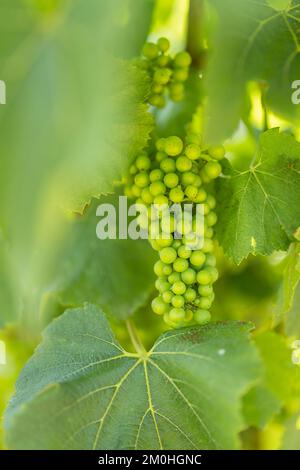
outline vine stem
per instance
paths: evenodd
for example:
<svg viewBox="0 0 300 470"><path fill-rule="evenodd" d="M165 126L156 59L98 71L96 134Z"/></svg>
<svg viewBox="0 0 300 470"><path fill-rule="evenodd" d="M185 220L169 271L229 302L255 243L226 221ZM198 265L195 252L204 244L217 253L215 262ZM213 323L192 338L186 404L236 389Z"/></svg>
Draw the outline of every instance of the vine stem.
<svg viewBox="0 0 300 470"><path fill-rule="evenodd" d="M127 319L126 322L126 326L132 343L137 353L142 357L143 357L147 356L147 352L142 343L140 339L136 330L135 326L131 320Z"/></svg>

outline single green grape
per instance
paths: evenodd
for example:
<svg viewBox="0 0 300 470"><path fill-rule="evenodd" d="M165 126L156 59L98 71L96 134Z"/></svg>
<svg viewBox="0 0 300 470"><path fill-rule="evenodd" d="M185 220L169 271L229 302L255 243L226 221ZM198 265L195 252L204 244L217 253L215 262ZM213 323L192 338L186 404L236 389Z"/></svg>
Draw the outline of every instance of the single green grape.
<svg viewBox="0 0 300 470"><path fill-rule="evenodd" d="M170 43L168 39L164 37L160 37L157 42L157 45L161 52L166 52L168 51L170 47Z"/></svg>
<svg viewBox="0 0 300 470"><path fill-rule="evenodd" d="M216 257L211 253L210 253L206 254L206 256L205 265L215 267L216 265Z"/></svg>
<svg viewBox="0 0 300 470"><path fill-rule="evenodd" d="M170 85L169 89L171 94L177 96L175 95L179 95L182 96L184 92L184 86L182 82L178 81L173 81Z"/></svg>
<svg viewBox="0 0 300 470"><path fill-rule="evenodd" d="M160 166L161 170L162 170L166 173L171 173L175 172L176 168L176 165L174 160L170 158L166 158L161 161Z"/></svg>
<svg viewBox="0 0 300 470"><path fill-rule="evenodd" d="M205 172L210 179L214 179L218 177L222 171L222 169L221 165L217 162L210 161L206 163L205 168Z"/></svg>
<svg viewBox="0 0 300 470"><path fill-rule="evenodd" d="M188 268L180 274L183 282L188 285L191 285L195 283L196 279L196 273L192 268ZM176 259L175 263L177 261Z"/></svg>
<svg viewBox="0 0 300 470"><path fill-rule="evenodd" d="M164 302L169 304L169 302L170 304L174 295L170 290L167 291L163 292L162 294L162 298Z"/></svg>
<svg viewBox="0 0 300 470"><path fill-rule="evenodd" d="M216 268L216 267L211 266L207 266L206 265L205 270L209 272L212 280L212 283L216 282L219 276L218 271Z"/></svg>
<svg viewBox="0 0 300 470"><path fill-rule="evenodd" d="M180 186L177 186L177 187L170 190L169 197L170 200L175 203L179 203L183 201L184 197L184 194Z"/></svg>
<svg viewBox="0 0 300 470"><path fill-rule="evenodd" d="M171 77L172 72L170 69L166 68L159 68L155 70L153 78L154 82L159 84L162 85L166 85L169 81Z"/></svg>
<svg viewBox="0 0 300 470"><path fill-rule="evenodd" d="M184 51L182 52L177 53L174 59L174 63L175 67L188 67L191 63L191 57L189 53Z"/></svg>
<svg viewBox="0 0 300 470"><path fill-rule="evenodd" d="M163 108L165 105L165 99L163 95L161 94L154 94L150 96L148 101L149 101L150 106L151 105L159 108Z"/></svg>
<svg viewBox="0 0 300 470"><path fill-rule="evenodd" d="M133 164L130 166L129 173L132 175L136 174L138 170L135 164Z"/></svg>
<svg viewBox="0 0 300 470"><path fill-rule="evenodd" d="M198 188L196 186L190 185L185 188L185 193L189 199L193 201L197 196L198 192Z"/></svg>
<svg viewBox="0 0 300 470"><path fill-rule="evenodd" d="M151 183L149 189L151 193L153 196L157 196L166 192L166 188L163 182L158 180L159 181L153 181L155 182Z"/></svg>
<svg viewBox="0 0 300 470"><path fill-rule="evenodd" d="M167 138L165 144L164 149L167 154L171 156L175 156L179 155L182 151L183 147L183 143L181 139L179 137L175 136L171 136Z"/></svg>
<svg viewBox="0 0 300 470"><path fill-rule="evenodd" d="M169 317L171 321L176 323L179 322L183 321L185 318L185 312L183 308L172 308L169 313Z"/></svg>
<svg viewBox="0 0 300 470"><path fill-rule="evenodd" d="M194 313L194 320L200 325L204 325L208 323L211 319L211 315L209 311L201 309L197 309Z"/></svg>
<svg viewBox="0 0 300 470"><path fill-rule="evenodd" d="M195 144L189 144L185 149L185 155L192 160L198 160L201 154L201 150L199 146Z"/></svg>
<svg viewBox="0 0 300 470"><path fill-rule="evenodd" d="M192 166L192 161L187 157L183 155L181 156L179 156L176 160L176 167L179 172L186 172L191 170Z"/></svg>
<svg viewBox="0 0 300 470"><path fill-rule="evenodd" d="M209 297L201 297L199 303L199 308L205 310L211 309L210 308L212 304L213 300L213 299Z"/></svg>
<svg viewBox="0 0 300 470"><path fill-rule="evenodd" d="M199 188L195 200L196 203L202 203L206 200L207 194L207 193L204 188Z"/></svg>
<svg viewBox="0 0 300 470"><path fill-rule="evenodd" d="M197 273L197 282L202 285L207 285L211 284L212 280L212 277L209 271L205 268Z"/></svg>
<svg viewBox="0 0 300 470"><path fill-rule="evenodd" d="M180 273L176 272L172 272L168 277L168 281L170 284L174 284L176 282L180 281L181 279Z"/></svg>
<svg viewBox="0 0 300 470"><path fill-rule="evenodd" d="M184 82L187 80L189 73L188 67L182 67L174 70L172 77L175 81Z"/></svg>
<svg viewBox="0 0 300 470"><path fill-rule="evenodd" d="M181 273L187 269L189 264L187 260L182 258L178 258L174 261L173 266L174 271Z"/></svg>
<svg viewBox="0 0 300 470"><path fill-rule="evenodd" d="M135 177L134 181L136 186L140 187L138 188L143 188L147 186L149 183L149 177L148 173L144 172L139 172Z"/></svg>
<svg viewBox="0 0 300 470"><path fill-rule="evenodd" d="M159 50L158 46L156 44L149 42L147 42L144 46L142 52L144 56L148 59L154 59L158 56Z"/></svg>
<svg viewBox="0 0 300 470"><path fill-rule="evenodd" d="M177 257L177 253L175 249L171 247L166 247L161 250L159 254L162 261L167 264L173 264Z"/></svg>
<svg viewBox="0 0 300 470"><path fill-rule="evenodd" d="M156 148L159 152L160 151L164 152L165 148L166 138L160 138L156 141L155 146L156 144Z"/></svg>
<svg viewBox="0 0 300 470"><path fill-rule="evenodd" d="M162 194L160 194L154 198L154 204L159 207L168 206L168 202L169 202L167 197Z"/></svg>
<svg viewBox="0 0 300 470"><path fill-rule="evenodd" d="M206 258L205 254L201 251L199 250L195 250L197 251L193 251L190 257L190 263L196 267L201 267L205 262Z"/></svg>
<svg viewBox="0 0 300 470"><path fill-rule="evenodd" d="M133 196L136 198L137 198L141 195L142 189L136 185L134 184L131 189L132 191Z"/></svg>
<svg viewBox="0 0 300 470"><path fill-rule="evenodd" d="M191 171L187 171L187 172L182 173L181 178L181 182L183 186L193 185L196 179L196 175L192 172Z"/></svg>
<svg viewBox="0 0 300 470"><path fill-rule="evenodd" d="M221 146L211 146L208 150L209 155L216 160L221 160L224 158L225 154L225 149L224 147L220 145Z"/></svg>
<svg viewBox="0 0 300 470"><path fill-rule="evenodd" d="M204 241L203 245L202 250L205 254L208 253L212 252L214 248L214 245L212 240L208 238L205 238Z"/></svg>
<svg viewBox="0 0 300 470"><path fill-rule="evenodd" d="M197 294L194 288L188 287L184 295L186 302L191 303L196 299L197 295Z"/></svg>
<svg viewBox="0 0 300 470"><path fill-rule="evenodd" d="M161 296L157 296L159 297L154 298L151 304L153 312L159 315L162 315L168 311L168 306L163 300Z"/></svg>
<svg viewBox="0 0 300 470"><path fill-rule="evenodd" d="M208 297L212 295L213 293L213 289L211 285L199 285L198 290L199 295L203 297Z"/></svg>
<svg viewBox="0 0 300 470"><path fill-rule="evenodd" d="M191 256L192 252L189 248L183 245L181 245L178 250L178 255L180 258L187 259Z"/></svg>
<svg viewBox="0 0 300 470"><path fill-rule="evenodd" d="M166 187L171 189L176 187L178 185L179 179L177 174L175 173L169 173L165 175L164 179L164 183Z"/></svg>
<svg viewBox="0 0 300 470"><path fill-rule="evenodd" d="M144 187L141 193L141 197L145 204L150 204L152 203L154 199L152 194L151 193L148 186L145 189Z"/></svg>
<svg viewBox="0 0 300 470"><path fill-rule="evenodd" d="M217 221L217 217L216 213L211 211L212 212L209 212L206 218L206 222L209 227L213 226L215 225Z"/></svg>
<svg viewBox="0 0 300 470"><path fill-rule="evenodd" d="M159 163L166 158L167 158L167 154L166 153L162 151L158 151L155 156L155 160Z"/></svg>
<svg viewBox="0 0 300 470"><path fill-rule="evenodd" d="M161 293L162 293L170 289L171 285L165 280L161 278L158 278L155 283L155 286L157 290Z"/></svg>
<svg viewBox="0 0 300 470"><path fill-rule="evenodd" d="M164 172L160 169L155 169L151 171L149 177L151 182L159 181L163 179L164 175Z"/></svg>
<svg viewBox="0 0 300 470"><path fill-rule="evenodd" d="M172 286L172 290L174 294L179 295L183 295L185 293L186 289L186 285L181 281L176 281Z"/></svg>
<svg viewBox="0 0 300 470"><path fill-rule="evenodd" d="M172 298L171 302L174 307L179 308L183 307L185 303L185 300L183 296L179 295L174 295Z"/></svg>
<svg viewBox="0 0 300 470"><path fill-rule="evenodd" d="M137 169L141 171L150 169L151 165L151 161L149 157L146 155L142 155L138 157L137 158L135 162L135 167L136 165Z"/></svg>

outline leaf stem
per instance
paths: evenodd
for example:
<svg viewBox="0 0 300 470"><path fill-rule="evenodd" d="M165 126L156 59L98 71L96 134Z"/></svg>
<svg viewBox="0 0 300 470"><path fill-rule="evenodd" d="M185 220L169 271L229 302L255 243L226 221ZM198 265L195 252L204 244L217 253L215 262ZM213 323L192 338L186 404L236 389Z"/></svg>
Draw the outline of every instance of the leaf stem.
<svg viewBox="0 0 300 470"><path fill-rule="evenodd" d="M143 357L147 356L147 352L142 343L139 337L134 324L131 320L127 319L126 322L126 326L132 343L137 353L142 357Z"/></svg>

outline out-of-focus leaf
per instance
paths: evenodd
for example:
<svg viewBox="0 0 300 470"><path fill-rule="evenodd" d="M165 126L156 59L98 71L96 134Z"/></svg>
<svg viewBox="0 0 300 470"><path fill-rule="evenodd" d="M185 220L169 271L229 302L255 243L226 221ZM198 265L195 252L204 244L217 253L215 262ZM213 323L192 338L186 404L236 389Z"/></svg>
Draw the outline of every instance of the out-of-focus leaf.
<svg viewBox="0 0 300 470"><path fill-rule="evenodd" d="M283 280L279 291L277 313L281 315L288 312L292 308L295 292L300 279L300 243L296 243L292 244L290 248L286 258L285 263L283 274Z"/></svg>
<svg viewBox="0 0 300 470"><path fill-rule="evenodd" d="M208 96L208 103L206 115L206 137L211 141L221 141L233 133L242 115L242 111L246 94L246 83L250 80L265 82L267 86L266 103L273 111L283 116L299 122L299 106L295 106L291 100L293 90L291 86L293 81L299 79L300 73L300 57L299 52L300 34L299 30L300 12L298 0L285 1L251 0L209 0L219 14L219 20L212 46L213 51L206 78L206 85Z"/></svg>
<svg viewBox="0 0 300 470"><path fill-rule="evenodd" d="M291 136L285 133L279 133L278 129L271 129L261 135L259 149L254 163L245 172L234 169L228 162L224 177L219 179L217 191L219 220L217 226L217 237L227 256L239 263L251 253L265 255L270 254L275 250L287 250L300 223L300 144Z"/></svg>
<svg viewBox="0 0 300 470"><path fill-rule="evenodd" d="M149 353L140 354L130 354L123 350L116 341L103 314L93 306L87 306L83 309L68 311L47 329L42 344L24 369L17 384L17 392L8 409L6 416L7 443L10 448L29 449L181 449L229 449L238 447L238 434L243 424L240 412L240 398L258 376L260 363L255 348L248 342L249 325L236 323L214 324L203 327L193 327L167 333L159 338Z"/></svg>
<svg viewBox="0 0 300 470"><path fill-rule="evenodd" d="M281 449L284 450L300 450L300 415L299 415L291 417L285 424L286 425L286 429L283 437L283 441Z"/></svg>
<svg viewBox="0 0 300 470"><path fill-rule="evenodd" d="M291 308L288 312L286 318L286 333L287 335L296 337L300 339L300 286L298 283L298 287L296 289L294 296L293 303Z"/></svg>

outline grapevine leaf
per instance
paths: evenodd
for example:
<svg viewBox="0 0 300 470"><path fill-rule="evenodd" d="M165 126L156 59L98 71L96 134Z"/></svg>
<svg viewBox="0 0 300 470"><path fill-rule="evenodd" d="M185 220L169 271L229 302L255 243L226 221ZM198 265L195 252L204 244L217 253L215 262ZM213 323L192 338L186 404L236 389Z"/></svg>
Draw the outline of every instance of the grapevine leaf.
<svg viewBox="0 0 300 470"><path fill-rule="evenodd" d="M212 141L222 141L234 131L241 117L246 94L246 85L248 81L253 80L263 82L267 84L266 98L266 104L275 112L287 118L294 119L299 122L299 107L294 105L291 99L293 90L291 86L294 80L300 79L300 31L299 27L300 17L300 9L298 0L287 1L283 0L209 0L219 14L219 20L213 40L213 51L206 78L206 86L209 99L206 111L207 138Z"/></svg>
<svg viewBox="0 0 300 470"><path fill-rule="evenodd" d="M226 254L238 264L251 253L266 255L270 254L275 250L287 250L295 232L300 223L300 144L291 136L285 133L279 133L278 129L271 129L261 135L256 161L246 171L239 171L228 165L226 177L220 179L217 192L219 220L217 227L217 236Z"/></svg>
<svg viewBox="0 0 300 470"><path fill-rule="evenodd" d="M25 367L17 383L15 396L9 406L5 416L8 448L21 449L195 449L236 448L238 444L238 433L243 425L240 409L240 398L257 378L260 370L260 362L255 349L248 341L249 325L240 323L213 324L203 327L193 327L166 333L159 338L149 353L129 354L117 343L104 316L95 306L87 305L82 309L68 310L47 328L42 344Z"/></svg>
<svg viewBox="0 0 300 470"><path fill-rule="evenodd" d="M299 315L300 309L300 284L298 284L293 300L293 304L291 308L287 313L285 329L288 336L294 336L298 338L300 337L300 313Z"/></svg>
<svg viewBox="0 0 300 470"><path fill-rule="evenodd" d="M264 373L262 381L248 392L243 401L243 409L245 418L248 424L256 426L263 427L282 407L293 396L294 386L297 380L297 367L291 362L291 351L287 346L283 338L277 334L269 331L259 335L255 338L255 343L260 353L264 367Z"/></svg>
<svg viewBox="0 0 300 470"><path fill-rule="evenodd" d="M286 427L285 432L283 437L282 450L300 450L300 415L298 415L290 418L289 419L286 423Z"/></svg>

